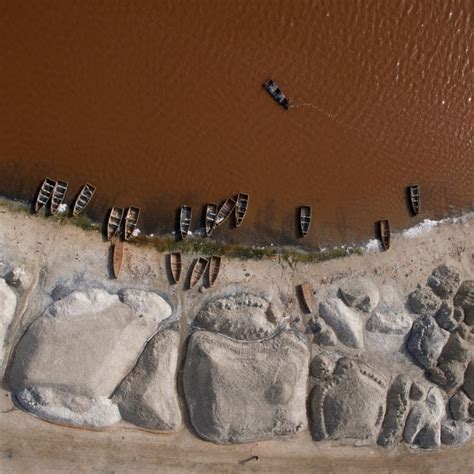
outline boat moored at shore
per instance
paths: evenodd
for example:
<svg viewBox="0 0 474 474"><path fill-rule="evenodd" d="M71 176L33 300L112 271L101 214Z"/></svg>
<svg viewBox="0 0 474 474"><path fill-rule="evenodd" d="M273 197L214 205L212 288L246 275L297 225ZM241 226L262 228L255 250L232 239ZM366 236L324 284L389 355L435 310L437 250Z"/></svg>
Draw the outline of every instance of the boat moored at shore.
<svg viewBox="0 0 474 474"><path fill-rule="evenodd" d="M205 272L209 262L208 260L202 257L199 257L195 262L191 273L189 285L190 289L192 289L200 280Z"/></svg>
<svg viewBox="0 0 474 474"><path fill-rule="evenodd" d="M55 184L54 188L52 192L51 201L51 213L54 215L58 214L60 207L63 202L68 188L68 184L66 181L58 180Z"/></svg>
<svg viewBox="0 0 474 474"><path fill-rule="evenodd" d="M125 218L124 239L127 241L131 239L134 235L134 232L137 227L140 214L140 208L132 206L128 208L127 213Z"/></svg>
<svg viewBox="0 0 474 474"><path fill-rule="evenodd" d="M310 228L312 216L312 210L311 206L307 205L302 205L304 206L300 206L299 213L299 224L301 236L304 237L308 234Z"/></svg>
<svg viewBox="0 0 474 474"><path fill-rule="evenodd" d="M239 193L236 200L235 209L235 224L238 228L242 223L243 219L244 219L248 209L249 201L249 194L245 193Z"/></svg>
<svg viewBox="0 0 474 474"><path fill-rule="evenodd" d="M216 225L216 216L217 218L218 207L217 203L209 203L206 205L205 218L205 232L206 236L210 237Z"/></svg>
<svg viewBox="0 0 474 474"><path fill-rule="evenodd" d="M37 212L47 204L51 197L54 188L56 183L56 181L52 179L47 177L43 182L39 191L37 197L35 204L35 212Z"/></svg>
<svg viewBox="0 0 474 474"><path fill-rule="evenodd" d="M215 222L216 226L219 226L225 222L230 215L234 209L236 202L234 198L228 198L222 205L219 209L216 218Z"/></svg>
<svg viewBox="0 0 474 474"><path fill-rule="evenodd" d="M184 239L188 236L188 233L190 228L192 216L192 209L190 206L184 205L182 207L181 205L180 215L180 219L179 223L180 231L181 238Z"/></svg>
<svg viewBox="0 0 474 474"><path fill-rule="evenodd" d="M380 237L382 244L384 250L388 250L390 247L390 240L391 234L389 221L387 220L382 220L378 222L379 228Z"/></svg>
<svg viewBox="0 0 474 474"><path fill-rule="evenodd" d="M113 207L110 212L110 213L107 225L107 240L111 240L118 235L121 223L123 218L124 212L124 208Z"/></svg>
<svg viewBox="0 0 474 474"><path fill-rule="evenodd" d="M418 185L410 185L412 186L408 186L407 190L409 198L411 209L414 215L418 215L421 209L421 193L420 186Z"/></svg>
<svg viewBox="0 0 474 474"><path fill-rule="evenodd" d="M74 204L72 215L77 216L84 211L84 210L90 203L94 195L96 188L92 184L86 183L81 190Z"/></svg>

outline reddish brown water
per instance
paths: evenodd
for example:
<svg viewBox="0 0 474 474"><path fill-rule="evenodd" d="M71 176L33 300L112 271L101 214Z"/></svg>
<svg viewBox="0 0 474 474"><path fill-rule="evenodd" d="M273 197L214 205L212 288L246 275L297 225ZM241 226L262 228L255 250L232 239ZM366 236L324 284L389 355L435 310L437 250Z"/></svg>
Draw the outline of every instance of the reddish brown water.
<svg viewBox="0 0 474 474"><path fill-rule="evenodd" d="M100 218L112 204L142 206L142 230L166 232L173 228L175 209L183 203L193 205L196 228L202 205L241 191L250 192L250 209L243 226L233 231L217 229L216 236L252 242L295 242L295 208L302 203L312 204L314 217L307 243L346 242L372 236L376 219L389 218L395 229L415 224L406 207L404 186L417 182L422 186L423 217L437 218L473 207L472 90L472 2L466 1L265 1L74 1L11 2L0 7L1 88L0 193L31 199L44 176L67 179L75 193L86 180L99 187L91 213ZM262 82L270 77L277 81L295 106L285 112L262 88Z"/></svg>

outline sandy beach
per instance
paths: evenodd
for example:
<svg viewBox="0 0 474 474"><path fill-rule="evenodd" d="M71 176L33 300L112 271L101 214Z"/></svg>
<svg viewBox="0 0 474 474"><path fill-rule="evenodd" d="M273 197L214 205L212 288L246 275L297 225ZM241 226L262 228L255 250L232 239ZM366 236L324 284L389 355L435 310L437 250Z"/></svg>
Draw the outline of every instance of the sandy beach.
<svg viewBox="0 0 474 474"><path fill-rule="evenodd" d="M0 209L0 274L5 277L11 269L21 267L27 277L21 290L15 289L18 298L15 315L6 331L2 372L10 370L15 348L27 329L49 305L73 291L86 291L91 287L100 287L111 294L124 288L156 292L171 306L173 319L179 324L181 360L177 378L182 377L186 341L193 330L191 323L201 307L215 296L233 294L237 291L253 292L274 301L276 294L284 310L279 329L289 326L304 335L312 318L317 317L317 306L327 301L332 290L347 280L369 278L380 289L393 284L404 297L426 281L433 268L443 264L457 267L466 281L474 277L474 221L471 215L424 231L393 236L391 249L386 252L370 252L317 264L291 263L278 258L256 261L224 258L221 273L213 289L200 285L194 290L184 290L182 284L171 285L166 271L165 256L150 248L126 244L122 275L118 280L112 278L110 245L97 231L86 231L53 218L46 219L10 210L2 205ZM200 440L183 402L183 385L177 383L183 419L181 427L174 432L166 434L148 432L123 421L109 429L87 430L55 425L29 415L12 402L9 380L6 376L1 394L0 440L0 469L4 472L63 472L73 470L89 472L234 472L238 471L279 472L468 472L474 465L473 440L460 447L441 447L435 450L415 449L402 444L386 449L366 440L330 440L315 442L307 430L295 436L236 444L217 444ZM364 347L346 348L338 332L336 346L322 349L378 366L377 371L389 382L395 370L404 370L418 379L423 377L423 369L404 356L386 353L387 338L365 330ZM315 309L311 315L304 314L295 293L295 287L305 281L309 282L314 290ZM321 347L306 336L311 360ZM188 269L196 255L184 255L184 271ZM406 332L396 340L405 344ZM244 461L255 454L260 459Z"/></svg>

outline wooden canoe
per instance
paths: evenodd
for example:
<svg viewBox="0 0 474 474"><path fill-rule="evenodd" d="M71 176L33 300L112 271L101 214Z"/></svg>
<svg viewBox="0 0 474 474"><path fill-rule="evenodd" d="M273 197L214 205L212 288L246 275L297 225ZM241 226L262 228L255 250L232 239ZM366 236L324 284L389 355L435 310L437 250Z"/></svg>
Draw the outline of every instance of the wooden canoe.
<svg viewBox="0 0 474 474"><path fill-rule="evenodd" d="M178 283L180 279L181 275L182 267L182 260L181 253L179 252L174 252L168 255L168 260L169 270L171 275L174 282L174 283Z"/></svg>
<svg viewBox="0 0 474 474"><path fill-rule="evenodd" d="M211 256L209 262L208 279L209 285L211 288L214 284L219 274L219 273L221 266L221 257L219 256Z"/></svg>
<svg viewBox="0 0 474 474"><path fill-rule="evenodd" d="M107 239L112 240L119 232L124 213L124 208L113 207L110 213L107 226Z"/></svg>
<svg viewBox="0 0 474 474"><path fill-rule="evenodd" d="M215 227L216 220L218 208L218 205L215 203L208 203L206 207L205 216L205 232L208 237L211 235Z"/></svg>
<svg viewBox="0 0 474 474"><path fill-rule="evenodd" d="M224 223L227 218L229 217L233 210L235 206L236 202L234 198L228 198L222 205L219 209L216 218L215 222L216 226L218 226Z"/></svg>
<svg viewBox="0 0 474 474"><path fill-rule="evenodd" d="M58 213L60 205L63 203L68 187L68 183L61 180L57 180L52 193L51 202L51 213L55 215Z"/></svg>
<svg viewBox="0 0 474 474"><path fill-rule="evenodd" d="M306 281L297 287L301 300L304 309L306 313L311 313L314 307L314 303L313 292L311 286Z"/></svg>
<svg viewBox="0 0 474 474"><path fill-rule="evenodd" d="M53 190L55 186L56 182L50 178L47 177L43 182L39 191L37 197L35 204L35 212L37 212L47 204L51 197Z"/></svg>
<svg viewBox="0 0 474 474"><path fill-rule="evenodd" d="M116 279L118 280L121 269L124 251L125 244L118 240L114 242L113 247L113 272Z"/></svg>
<svg viewBox="0 0 474 474"><path fill-rule="evenodd" d="M129 240L133 237L133 233L137 226L140 214L140 208L132 206L128 208L125 219L124 238L127 242Z"/></svg>
<svg viewBox="0 0 474 474"><path fill-rule="evenodd" d="M380 221L379 222L379 227L380 237L384 250L388 250L390 247L390 225L388 220L382 220Z"/></svg>
<svg viewBox="0 0 474 474"><path fill-rule="evenodd" d="M88 206L91 201L96 189L92 184L86 183L81 190L74 204L72 215L76 216L83 212L84 209Z"/></svg>
<svg viewBox="0 0 474 474"><path fill-rule="evenodd" d="M300 231L302 237L306 236L310 228L312 216L312 211L311 206L305 205L300 207L299 216Z"/></svg>
<svg viewBox="0 0 474 474"><path fill-rule="evenodd" d="M208 260L202 257L200 257L195 261L190 278L190 288L193 288L199 281L205 272L209 262Z"/></svg>
<svg viewBox="0 0 474 474"><path fill-rule="evenodd" d="M287 111L289 107L289 101L279 87L273 80L269 79L269 80L263 83L264 89L272 96L274 100L285 108Z"/></svg>
<svg viewBox="0 0 474 474"><path fill-rule="evenodd" d="M247 212L248 207L249 203L249 194L245 193L239 193L236 200L235 209L235 221L236 227L240 226Z"/></svg>
<svg viewBox="0 0 474 474"><path fill-rule="evenodd" d="M192 213L192 209L190 206L184 205L182 207L181 205L180 216L180 222L179 222L181 238L184 239L188 236L188 233L191 225Z"/></svg>
<svg viewBox="0 0 474 474"><path fill-rule="evenodd" d="M407 188L410 204L413 214L415 215L419 214L421 207L421 193L419 185L412 185Z"/></svg>

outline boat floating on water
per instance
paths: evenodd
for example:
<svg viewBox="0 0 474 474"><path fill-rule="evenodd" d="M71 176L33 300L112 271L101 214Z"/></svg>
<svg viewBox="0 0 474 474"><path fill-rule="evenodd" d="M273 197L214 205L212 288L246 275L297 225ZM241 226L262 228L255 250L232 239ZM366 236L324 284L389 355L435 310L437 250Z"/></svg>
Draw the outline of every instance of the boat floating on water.
<svg viewBox="0 0 474 474"><path fill-rule="evenodd" d="M132 206L128 208L125 220L124 239L127 241L131 239L135 230L137 226L140 214L140 208Z"/></svg>
<svg viewBox="0 0 474 474"><path fill-rule="evenodd" d="M408 186L407 190L409 198L412 211L414 215L420 214L419 213L421 209L421 193L419 185L410 185L412 186Z"/></svg>
<svg viewBox="0 0 474 474"><path fill-rule="evenodd" d="M118 234L123 217L124 213L124 208L113 207L110 212L110 213L107 225L107 239L112 240Z"/></svg>
<svg viewBox="0 0 474 474"><path fill-rule="evenodd" d="M309 283L305 282L301 284L297 287L297 288L300 294L301 300L306 313L310 313L313 311L314 305L314 301L312 289Z"/></svg>
<svg viewBox="0 0 474 474"><path fill-rule="evenodd" d="M169 253L168 258L169 270L171 275L174 282L174 283L178 283L180 279L181 275L182 265L182 260L181 253L179 252L174 252L170 254Z"/></svg>
<svg viewBox="0 0 474 474"><path fill-rule="evenodd" d="M118 279L120 274L122 263L124 251L125 244L118 240L113 244L113 272L116 279Z"/></svg>
<svg viewBox="0 0 474 474"><path fill-rule="evenodd" d="M248 207L249 203L249 194L245 193L239 193L236 200L235 209L235 221L236 227L240 226L247 212Z"/></svg>
<svg viewBox="0 0 474 474"><path fill-rule="evenodd" d="M301 206L300 205L299 216L299 221L301 236L304 237L306 236L310 228L312 216L312 210L311 206L305 205Z"/></svg>
<svg viewBox="0 0 474 474"><path fill-rule="evenodd" d="M197 284L203 275L209 263L209 261L203 257L199 257L195 262L193 268L190 278L190 283L189 285L191 289Z"/></svg>
<svg viewBox="0 0 474 474"><path fill-rule="evenodd" d="M190 206L184 205L182 207L181 205L180 216L180 222L179 222L181 238L184 239L187 237L188 233L191 223L192 213L192 209Z"/></svg>
<svg viewBox="0 0 474 474"><path fill-rule="evenodd" d="M68 184L66 181L58 180L55 184L54 188L52 192L51 203L51 214L57 215L60 207L63 202L68 188Z"/></svg>
<svg viewBox="0 0 474 474"><path fill-rule="evenodd" d="M219 209L216 217L215 224L217 227L225 222L232 212L235 206L236 202L234 198L228 198L222 205Z"/></svg>
<svg viewBox="0 0 474 474"><path fill-rule="evenodd" d="M391 234L389 221L387 220L382 220L380 221L379 222L379 227L380 237L384 250L388 250L390 247L390 238Z"/></svg>
<svg viewBox="0 0 474 474"><path fill-rule="evenodd" d="M96 189L92 184L86 183L81 190L74 204L72 215L77 216L88 206L91 201Z"/></svg>
<svg viewBox="0 0 474 474"><path fill-rule="evenodd" d="M208 237L211 235L216 225L216 220L218 209L218 205L215 203L208 203L206 207L205 216L205 232Z"/></svg>
<svg viewBox="0 0 474 474"><path fill-rule="evenodd" d="M268 93L272 96L274 100L285 108L287 111L289 107L289 101L279 87L273 80L270 79L264 83L263 86Z"/></svg>
<svg viewBox="0 0 474 474"><path fill-rule="evenodd" d="M35 204L35 212L37 212L47 204L51 197L54 188L56 183L53 179L47 177L43 182L39 191L37 197Z"/></svg>
<svg viewBox="0 0 474 474"><path fill-rule="evenodd" d="M209 285L211 288L214 284L219 274L221 265L221 257L219 256L214 256L214 255L210 257L209 264L209 268L208 279Z"/></svg>

